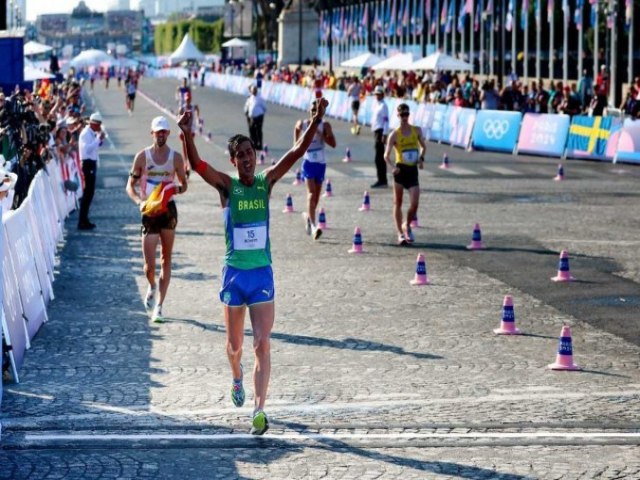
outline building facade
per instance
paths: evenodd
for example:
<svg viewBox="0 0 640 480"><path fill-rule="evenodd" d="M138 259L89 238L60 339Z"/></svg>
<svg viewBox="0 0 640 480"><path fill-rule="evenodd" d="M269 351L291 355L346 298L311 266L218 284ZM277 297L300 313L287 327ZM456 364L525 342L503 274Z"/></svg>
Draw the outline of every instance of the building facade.
<svg viewBox="0 0 640 480"><path fill-rule="evenodd" d="M59 50L76 54L85 49L94 48L104 50L112 50L116 47L118 51L135 52L144 52L151 44L146 37L150 37L152 33L142 11L126 10L114 10L103 13L90 10L82 0L70 14L48 14L38 16L36 22L38 41L50 45Z"/></svg>

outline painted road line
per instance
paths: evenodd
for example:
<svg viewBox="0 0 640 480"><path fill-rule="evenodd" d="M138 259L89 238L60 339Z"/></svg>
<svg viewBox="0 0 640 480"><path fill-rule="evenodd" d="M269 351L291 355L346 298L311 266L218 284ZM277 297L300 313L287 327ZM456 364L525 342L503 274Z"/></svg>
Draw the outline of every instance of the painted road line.
<svg viewBox="0 0 640 480"><path fill-rule="evenodd" d="M306 440L400 440L451 439L511 439L516 440L539 439L580 439L584 440L625 439L640 440L640 432L579 431L560 432L556 431L535 431L533 432L406 432L386 433L346 432L324 433L289 432L265 434L262 438L293 441ZM185 434L176 433L110 434L76 434L59 433L55 434L39 433L28 433L23 437L26 442L38 442L53 441L57 442L104 441L166 441L199 440L220 441L257 438L253 435L242 433L199 434L195 433Z"/></svg>
<svg viewBox="0 0 640 480"><path fill-rule="evenodd" d="M450 166L449 168L445 170L440 170L443 171L452 173L456 175L467 176L478 175L478 172L461 167L457 166Z"/></svg>
<svg viewBox="0 0 640 480"><path fill-rule="evenodd" d="M484 166L483 169L488 171L502 175L509 176L517 176L522 175L522 173L508 168L497 166Z"/></svg>

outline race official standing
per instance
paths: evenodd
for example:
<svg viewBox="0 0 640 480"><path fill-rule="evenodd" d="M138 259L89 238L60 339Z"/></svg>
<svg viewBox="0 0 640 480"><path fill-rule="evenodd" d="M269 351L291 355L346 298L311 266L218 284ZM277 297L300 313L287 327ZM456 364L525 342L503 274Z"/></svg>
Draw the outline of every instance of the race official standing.
<svg viewBox="0 0 640 480"><path fill-rule="evenodd" d="M91 230L97 226L89 220L89 210L94 196L99 158L99 148L103 143L105 137L105 133L102 129L102 116L98 113L93 113L90 117L88 125L86 125L80 134L79 139L79 153L82 164L82 169L85 181L85 186L80 204L80 208L78 226L78 230Z"/></svg>
<svg viewBox="0 0 640 480"><path fill-rule="evenodd" d="M375 162L377 174L377 181L370 188L383 188L388 186L387 177L387 168L384 155L387 137L389 130L389 113L388 108L384 99L384 88L379 85L374 88L374 93L376 100L373 107L372 123L371 127L374 135Z"/></svg>
<svg viewBox="0 0 640 480"><path fill-rule="evenodd" d="M264 118L267 108L266 103L259 93L256 85L251 85L249 89L250 95L245 103L244 110L248 122L250 138L256 150L263 150L263 126Z"/></svg>

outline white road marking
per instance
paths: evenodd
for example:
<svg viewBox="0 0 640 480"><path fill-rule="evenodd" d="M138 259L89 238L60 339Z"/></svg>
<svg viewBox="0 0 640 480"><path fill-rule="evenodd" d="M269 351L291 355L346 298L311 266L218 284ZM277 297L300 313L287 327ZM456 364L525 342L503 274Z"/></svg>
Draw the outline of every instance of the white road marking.
<svg viewBox="0 0 640 480"><path fill-rule="evenodd" d="M497 166L484 166L483 168L486 170L502 175L510 176L514 176L521 175L521 173L517 171L508 168Z"/></svg>
<svg viewBox="0 0 640 480"><path fill-rule="evenodd" d="M306 440L394 440L403 439L408 440L431 439L531 439L550 438L573 439L640 439L640 432L570 431L565 432L549 431L537 431L533 432L435 432L413 433L351 433L347 432L327 433L316 433L294 432L266 434L260 437L276 440L289 440L293 441ZM123 441L194 440L214 440L218 441L247 439L256 439L254 435L242 433L231 434L227 433L213 434L173 434L169 433L157 434L27 434L23 437L26 442L43 441L110 441L119 440Z"/></svg>
<svg viewBox="0 0 640 480"><path fill-rule="evenodd" d="M443 169L443 171L447 171L452 173L456 175L478 175L478 173L474 171L462 167L456 166L450 166L447 170Z"/></svg>

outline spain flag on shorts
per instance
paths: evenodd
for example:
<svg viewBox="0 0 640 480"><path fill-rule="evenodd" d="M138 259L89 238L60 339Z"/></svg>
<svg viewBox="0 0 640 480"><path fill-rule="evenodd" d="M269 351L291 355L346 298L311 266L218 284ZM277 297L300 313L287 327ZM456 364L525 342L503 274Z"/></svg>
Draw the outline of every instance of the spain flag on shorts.
<svg viewBox="0 0 640 480"><path fill-rule="evenodd" d="M177 190L175 182L162 182L156 186L147 199L142 210L142 214L148 216L158 216L168 212L168 203L173 197Z"/></svg>

